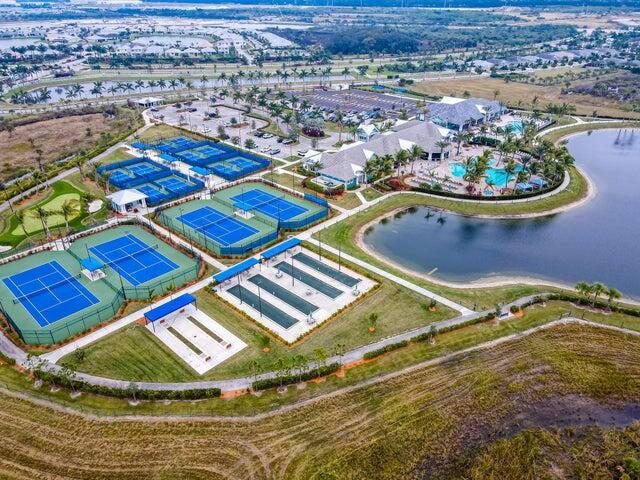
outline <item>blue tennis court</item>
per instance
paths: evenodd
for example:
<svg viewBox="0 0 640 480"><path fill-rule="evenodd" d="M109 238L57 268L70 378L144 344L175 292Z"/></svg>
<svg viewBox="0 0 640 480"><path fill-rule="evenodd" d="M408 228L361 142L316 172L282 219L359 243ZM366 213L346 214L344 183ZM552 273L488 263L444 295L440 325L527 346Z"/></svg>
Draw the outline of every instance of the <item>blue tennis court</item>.
<svg viewBox="0 0 640 480"><path fill-rule="evenodd" d="M147 195L147 204L160 202L163 201L166 196L166 194L149 184L144 184L134 188L139 191Z"/></svg>
<svg viewBox="0 0 640 480"><path fill-rule="evenodd" d="M167 190L174 193L179 193L192 187L193 186L184 181L176 177L171 176L166 178L160 179L155 182Z"/></svg>
<svg viewBox="0 0 640 480"><path fill-rule="evenodd" d="M250 159L238 156L224 161L228 163L239 169L243 169L259 167L260 165L256 162Z"/></svg>
<svg viewBox="0 0 640 480"><path fill-rule="evenodd" d="M124 182L130 180L134 178L131 174L126 171L121 169L113 170L109 177L110 181L113 183Z"/></svg>
<svg viewBox="0 0 640 480"><path fill-rule="evenodd" d="M282 220L288 220L309 211L306 208L256 188L230 198L237 207L246 211L251 210L256 210L275 219Z"/></svg>
<svg viewBox="0 0 640 480"><path fill-rule="evenodd" d="M213 147L209 145L203 145L190 150L192 152L201 155L206 158L215 156L224 153L224 151L220 149Z"/></svg>
<svg viewBox="0 0 640 480"><path fill-rule="evenodd" d="M180 267L168 259L157 250L157 246L150 246L131 234L127 234L112 240L89 248L90 252L94 254L107 265L115 270L132 285L136 286L152 280Z"/></svg>
<svg viewBox="0 0 640 480"><path fill-rule="evenodd" d="M208 206L205 206L177 217L178 221L182 222L187 226L205 235L223 246L228 246L241 241L255 234L258 230L241 222L232 216L226 215Z"/></svg>
<svg viewBox="0 0 640 480"><path fill-rule="evenodd" d="M199 142L185 137L178 137L162 142L161 145L175 151L185 150L197 146Z"/></svg>
<svg viewBox="0 0 640 480"><path fill-rule="evenodd" d="M39 266L3 279L4 283L15 296L14 303L20 303L30 313L40 326L44 327L66 317L74 314L86 308L99 303L98 299L79 282L79 276L72 276L56 261L52 261Z"/></svg>
<svg viewBox="0 0 640 480"><path fill-rule="evenodd" d="M147 163L138 163L140 164L135 164L128 167L128 168L134 175L139 176L143 176L148 175L157 171L157 168Z"/></svg>

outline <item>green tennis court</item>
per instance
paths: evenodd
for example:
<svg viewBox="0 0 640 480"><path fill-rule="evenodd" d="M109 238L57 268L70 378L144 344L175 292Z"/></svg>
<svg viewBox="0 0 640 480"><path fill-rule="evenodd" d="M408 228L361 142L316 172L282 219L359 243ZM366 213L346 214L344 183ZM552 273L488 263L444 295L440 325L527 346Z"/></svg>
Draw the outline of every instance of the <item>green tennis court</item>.
<svg viewBox="0 0 640 480"><path fill-rule="evenodd" d="M278 238L278 230L277 221L261 214L248 218L237 216L233 206L225 203L215 196L211 199L195 200L162 211L157 215L156 220L177 234L194 243L204 250L218 256L233 256L245 255L268 244Z"/></svg>

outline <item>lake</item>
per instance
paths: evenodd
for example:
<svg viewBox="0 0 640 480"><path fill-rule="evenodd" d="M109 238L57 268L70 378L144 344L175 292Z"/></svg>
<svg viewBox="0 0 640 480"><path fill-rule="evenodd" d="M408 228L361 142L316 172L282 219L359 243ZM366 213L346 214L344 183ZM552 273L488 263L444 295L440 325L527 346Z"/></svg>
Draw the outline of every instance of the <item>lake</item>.
<svg viewBox="0 0 640 480"><path fill-rule="evenodd" d="M559 214L529 219L507 220L466 217L445 212L436 212L425 207L415 207L374 226L363 238L367 246L400 265L422 273L432 272L435 277L445 280L463 282L512 276L540 278L572 285L579 281L600 282L619 289L627 296L640 300L640 131L603 130L571 137L568 146L578 165L592 180L597 190L596 197L578 207Z"/></svg>

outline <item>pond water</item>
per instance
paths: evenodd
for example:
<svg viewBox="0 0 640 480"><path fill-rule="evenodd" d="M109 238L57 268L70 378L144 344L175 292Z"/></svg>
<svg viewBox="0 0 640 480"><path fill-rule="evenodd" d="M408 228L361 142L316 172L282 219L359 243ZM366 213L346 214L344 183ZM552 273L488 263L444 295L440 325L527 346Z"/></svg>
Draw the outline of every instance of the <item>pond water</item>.
<svg viewBox="0 0 640 480"><path fill-rule="evenodd" d="M412 208L376 225L365 234L364 241L369 247L398 264L419 272L432 272L435 277L450 281L470 281L487 278L515 276L540 278L572 285L579 281L599 281L621 290L626 295L640 300L640 131L605 130L574 136L569 141L568 147L580 168L586 172L596 186L597 195L584 205L559 214L530 219L508 220L475 218L433 211L425 207Z"/></svg>

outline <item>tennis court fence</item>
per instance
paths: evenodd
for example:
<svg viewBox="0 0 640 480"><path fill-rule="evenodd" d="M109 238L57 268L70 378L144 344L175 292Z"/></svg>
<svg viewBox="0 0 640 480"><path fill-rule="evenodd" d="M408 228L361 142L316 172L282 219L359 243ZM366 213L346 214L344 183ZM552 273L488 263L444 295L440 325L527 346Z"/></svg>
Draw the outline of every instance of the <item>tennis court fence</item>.
<svg viewBox="0 0 640 480"><path fill-rule="evenodd" d="M250 253L277 239L279 235L277 228L272 231L252 240L232 246L223 246L207 236L203 233L185 225L176 219L169 216L162 211L156 218L160 223L169 228L176 233L181 235L190 243L196 243L202 247L208 252L218 256L238 256Z"/></svg>
<svg viewBox="0 0 640 480"><path fill-rule="evenodd" d="M48 327L39 330L19 328L14 320L2 306L1 311L15 332L17 332L24 343L32 345L50 344L62 342L75 335L85 331L103 322L114 318L125 300L122 292L115 291L114 296L110 302L96 310L93 310L75 319L59 325L53 324Z"/></svg>
<svg viewBox="0 0 640 480"><path fill-rule="evenodd" d="M201 264L200 260L197 260L195 265L183 271L175 273L168 277L159 280L151 284L140 286L127 286L113 285L111 280L104 278L110 286L121 291L125 299L146 300L165 293L194 280L197 279Z"/></svg>

